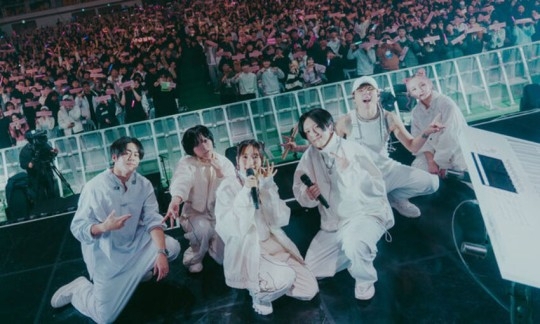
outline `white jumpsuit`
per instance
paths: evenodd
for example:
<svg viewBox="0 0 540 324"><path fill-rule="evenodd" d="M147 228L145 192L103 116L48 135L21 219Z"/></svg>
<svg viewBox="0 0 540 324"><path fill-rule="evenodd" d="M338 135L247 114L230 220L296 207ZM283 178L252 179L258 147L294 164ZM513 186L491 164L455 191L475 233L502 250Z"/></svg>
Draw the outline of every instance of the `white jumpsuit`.
<svg viewBox="0 0 540 324"><path fill-rule="evenodd" d="M186 156L180 159L176 167L170 187L171 196L180 196L184 202L181 215L180 222L185 233L184 237L190 241L190 247L184 252L183 262L185 266L189 266L202 262L207 251L213 259L221 265L223 261L223 243L221 239L214 230L215 224L215 218L214 211L216 196L216 190L223 179L229 176L235 176L235 170L233 164L225 157L219 154L215 153L224 175L223 178L218 178L214 168L208 163L203 163L193 156Z"/></svg>
<svg viewBox="0 0 540 324"><path fill-rule="evenodd" d="M71 232L81 242L83 257L93 284L89 280L76 287L71 302L75 308L98 323L109 323L114 321L126 305L137 286L145 274L153 268L157 255L157 248L152 239L150 232L157 227L161 227L162 217L158 211L158 206L153 187L149 180L137 173L133 173L126 183L127 190L111 170L106 170L89 181L82 190L77 210L71 224ZM95 237L91 233L92 225L102 223L113 210L117 216L132 214L120 230L111 231ZM175 259L181 250L178 241L165 235L170 260Z"/></svg>

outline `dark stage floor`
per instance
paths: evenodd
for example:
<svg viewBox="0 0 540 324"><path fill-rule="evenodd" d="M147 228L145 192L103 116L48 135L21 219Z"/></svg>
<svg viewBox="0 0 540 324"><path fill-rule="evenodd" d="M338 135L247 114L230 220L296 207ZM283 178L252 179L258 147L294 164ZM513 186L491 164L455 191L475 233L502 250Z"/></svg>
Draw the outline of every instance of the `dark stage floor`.
<svg viewBox="0 0 540 324"><path fill-rule="evenodd" d="M461 182L443 182L439 191L433 195L414 199L424 214L418 219L408 219L396 214L396 225L390 230L392 242L380 241L378 255L375 262L379 277L374 298L369 302L359 302L354 297L354 281L345 270L334 277L319 281L320 294L311 301L305 303L285 296L274 302L274 313L266 317L256 315L252 310L250 297L247 291L228 288L225 284L222 268L209 258L205 259L203 273L190 275L182 264L180 258L172 263L170 276L163 282L142 283L118 320L121 323L256 323L260 322L283 323L510 323L511 283L501 278L491 249L485 259L464 255L467 266L462 262L454 245L453 232L459 245L463 241L481 243L485 241L485 232L478 206L465 203L455 212L457 206L463 201L474 198L474 192ZM50 305L50 298L57 288L86 272L79 245L68 230L72 214L0 227L0 321L4 323L86 323L90 321L70 306L55 310ZM540 112L479 125L481 128L540 142ZM303 209L291 202L293 214L285 230L304 254L318 227L318 216L315 211ZM295 164L280 167L278 181L285 197L290 194L290 176ZM540 323L540 291L531 287L531 300L532 322ZM167 233L180 240L184 251L188 245L178 228ZM488 293L472 278L470 271L488 289ZM397 156L407 156L398 150Z"/></svg>

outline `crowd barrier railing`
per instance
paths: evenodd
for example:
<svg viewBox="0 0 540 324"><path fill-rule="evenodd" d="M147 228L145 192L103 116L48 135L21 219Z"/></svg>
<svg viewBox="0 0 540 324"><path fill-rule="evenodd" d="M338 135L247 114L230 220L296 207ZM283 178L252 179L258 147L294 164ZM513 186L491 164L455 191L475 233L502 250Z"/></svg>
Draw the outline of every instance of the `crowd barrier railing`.
<svg viewBox="0 0 540 324"><path fill-rule="evenodd" d="M269 159L276 163L281 163L283 136L289 134L303 112L316 107L326 108L336 117L349 112L352 106L351 85L354 79L257 99L209 108L107 129L97 130L67 137L50 139L51 144L60 150L54 163L77 194L86 182L110 165L108 148L114 140L123 135L133 136L140 139L145 149L145 155L139 170L142 174L159 173L161 180L170 179L176 163L184 154L181 145L181 139L186 129L198 124L206 125L214 134L216 151L223 154L227 148L244 139L254 138L265 142ZM519 110L519 102L524 85L540 82L540 41L530 44L502 49L392 72L374 75L381 88L394 94L398 99L394 105L395 111L407 125L410 119L408 99L403 91L403 80L412 77L418 68L423 67L434 84L436 90L449 96L457 102L468 122L494 117ZM0 150L0 190L3 194L8 179L22 170L19 165L20 146ZM65 196L71 193L57 180L61 195ZM285 160L293 159L290 152Z"/></svg>

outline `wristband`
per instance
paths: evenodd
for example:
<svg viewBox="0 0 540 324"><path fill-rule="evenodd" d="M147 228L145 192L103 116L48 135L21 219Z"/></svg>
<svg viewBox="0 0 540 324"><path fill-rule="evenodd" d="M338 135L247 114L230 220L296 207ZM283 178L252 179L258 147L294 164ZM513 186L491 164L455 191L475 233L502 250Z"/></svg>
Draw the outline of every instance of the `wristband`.
<svg viewBox="0 0 540 324"><path fill-rule="evenodd" d="M169 251L166 249L158 249L157 253L160 254L162 254L166 256L167 258L169 255Z"/></svg>

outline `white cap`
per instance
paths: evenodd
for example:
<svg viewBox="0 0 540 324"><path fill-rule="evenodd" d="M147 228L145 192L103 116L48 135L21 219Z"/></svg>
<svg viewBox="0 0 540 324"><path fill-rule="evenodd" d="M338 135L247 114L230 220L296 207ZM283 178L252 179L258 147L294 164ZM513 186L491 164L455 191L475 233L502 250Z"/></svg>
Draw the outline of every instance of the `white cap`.
<svg viewBox="0 0 540 324"><path fill-rule="evenodd" d="M352 86L351 92L353 93L361 86L365 84L368 84L372 86L376 89L379 89L378 85L376 81L373 77L369 76L363 76L355 80Z"/></svg>

